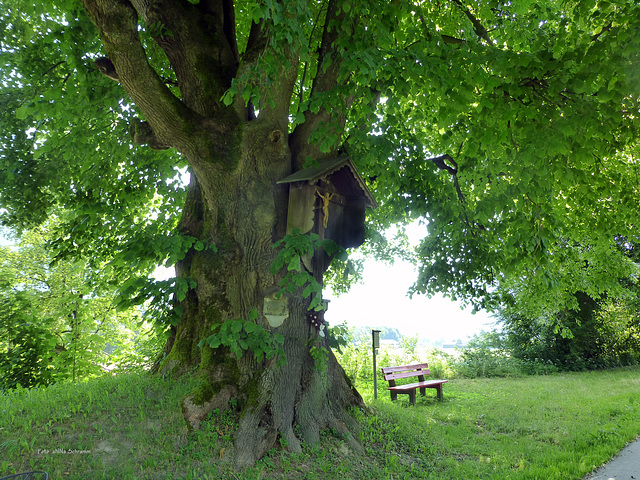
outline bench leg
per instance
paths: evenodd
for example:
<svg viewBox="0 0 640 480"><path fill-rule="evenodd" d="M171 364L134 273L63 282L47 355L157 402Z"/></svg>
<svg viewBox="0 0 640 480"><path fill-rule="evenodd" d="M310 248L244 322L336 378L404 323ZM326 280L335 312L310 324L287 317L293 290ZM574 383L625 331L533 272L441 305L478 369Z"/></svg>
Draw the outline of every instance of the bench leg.
<svg viewBox="0 0 640 480"><path fill-rule="evenodd" d="M416 390L414 389L415 390L410 390L408 393L410 398L411 404L414 406L416 406Z"/></svg>
<svg viewBox="0 0 640 480"><path fill-rule="evenodd" d="M391 400L393 401L397 400L397 393L394 391L390 391Z"/></svg>
<svg viewBox="0 0 640 480"><path fill-rule="evenodd" d="M426 394L426 387L421 387L420 390L422 396L425 396Z"/></svg>
<svg viewBox="0 0 640 480"><path fill-rule="evenodd" d="M438 401L442 401L443 399L443 385L441 384L436 387L437 393L437 397Z"/></svg>

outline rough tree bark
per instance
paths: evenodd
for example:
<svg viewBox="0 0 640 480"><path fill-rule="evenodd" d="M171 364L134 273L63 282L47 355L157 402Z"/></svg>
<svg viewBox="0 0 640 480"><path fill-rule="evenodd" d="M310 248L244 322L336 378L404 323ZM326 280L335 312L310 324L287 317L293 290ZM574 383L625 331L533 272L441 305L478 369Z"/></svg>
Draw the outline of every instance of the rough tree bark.
<svg viewBox="0 0 640 480"><path fill-rule="evenodd" d="M331 353L325 374L316 367L309 348L310 342L327 343L307 321L307 301L300 293L276 298L280 277L269 272L276 252L271 246L285 234L288 191L275 183L301 166L309 155L320 160L323 154L308 140L318 122L331 122L338 131L344 127L344 116L321 110L315 114L307 112L304 126L288 135L289 105L298 73L297 53L291 49L283 50L288 61L280 69L277 80L263 89L265 99L256 118L252 108L239 99L227 107L221 99L234 77L250 69L269 45L268 25L253 23L245 53L240 58L236 42L234 12L232 0L204 0L196 5L180 0L83 0L83 5L97 27L108 58L116 72L111 78L119 82L143 114L158 144L175 148L188 160L192 175L180 228L183 233L215 243L217 250L190 251L177 266L177 276L193 278L198 284L181 303L184 312L167 346L167 355L161 366L161 372L180 374L197 365L204 381L197 398L187 398L184 403L185 412L194 427L213 408L227 408L232 397L243 411L235 439L235 461L238 466L250 466L281 438L291 451L299 451L302 443L317 444L322 428L334 428L356 449L360 447L353 434L357 426L346 411L350 405L363 405L360 397ZM278 368L274 359L257 362L250 352L239 359L223 348L198 347L198 343L209 335L214 324L237 318L247 319L254 308L259 313L257 321L264 328L283 335L287 364ZM177 79L179 95L172 92L149 62L137 31L140 18L148 25L162 25L154 40L163 49ZM331 68L318 72L312 89L325 92L336 84L337 57ZM320 57L335 57L332 47L335 35L326 30ZM274 327L267 321L268 310L276 308L287 317L280 326ZM328 2L326 25L343 15L333 2Z"/></svg>

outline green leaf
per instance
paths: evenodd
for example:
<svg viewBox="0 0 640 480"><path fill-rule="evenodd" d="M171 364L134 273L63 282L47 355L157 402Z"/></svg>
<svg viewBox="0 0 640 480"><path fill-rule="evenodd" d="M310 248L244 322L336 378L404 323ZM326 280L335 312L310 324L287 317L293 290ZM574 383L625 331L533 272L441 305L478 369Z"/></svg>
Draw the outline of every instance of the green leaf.
<svg viewBox="0 0 640 480"><path fill-rule="evenodd" d="M210 335L207 340L210 347L216 349L214 348L218 348L221 344L221 340L218 336L214 335Z"/></svg>
<svg viewBox="0 0 640 480"><path fill-rule="evenodd" d="M225 92L222 98L222 100L225 105L225 106L229 106L233 104L234 98L237 95L238 91L237 86L233 82L231 86L226 92Z"/></svg>
<svg viewBox="0 0 640 480"><path fill-rule="evenodd" d="M244 325L244 329L247 334L250 334L256 332L260 330L260 328L257 324L249 322L246 322Z"/></svg>
<svg viewBox="0 0 640 480"><path fill-rule="evenodd" d="M235 320L231 325L231 332L235 333L239 333L243 328L243 324L245 323L241 320Z"/></svg>
<svg viewBox="0 0 640 480"><path fill-rule="evenodd" d="M251 18L253 22L254 23L258 24L263 17L264 13L260 4L257 4L252 8L251 13Z"/></svg>
<svg viewBox="0 0 640 480"><path fill-rule="evenodd" d="M295 271L300 271L301 269L301 260L299 255L295 255L290 261L287 267L287 270L290 271L294 270Z"/></svg>
<svg viewBox="0 0 640 480"><path fill-rule="evenodd" d="M22 106L18 108L17 107L15 114L16 118L20 120L24 120L26 119L28 115L29 109L27 106Z"/></svg>
<svg viewBox="0 0 640 480"><path fill-rule="evenodd" d="M179 291L186 292L189 290L189 285L188 281L184 278L180 277L176 277L176 287Z"/></svg>
<svg viewBox="0 0 640 480"><path fill-rule="evenodd" d="M309 281L310 277L310 275L305 272L301 273L303 274L298 274L293 276L293 282L296 286L300 287L304 285Z"/></svg>
<svg viewBox="0 0 640 480"><path fill-rule="evenodd" d="M318 290L313 286L310 284L306 286L303 292L303 297L307 298L308 297L314 292Z"/></svg>

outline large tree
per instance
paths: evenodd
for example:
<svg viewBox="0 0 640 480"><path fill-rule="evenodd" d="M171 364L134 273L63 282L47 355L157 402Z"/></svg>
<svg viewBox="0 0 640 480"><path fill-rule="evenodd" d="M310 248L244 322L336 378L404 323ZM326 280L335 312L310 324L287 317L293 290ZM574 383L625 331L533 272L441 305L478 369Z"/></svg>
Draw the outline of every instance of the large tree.
<svg viewBox="0 0 640 480"><path fill-rule="evenodd" d="M278 252L272 246L286 234L288 191L281 179L321 160L347 153L360 169L381 206L371 218L373 227L420 218L428 220L428 234L420 251L421 272L416 291L443 291L489 307L500 299L500 284L509 285L524 277L532 279L539 299L548 291L573 292L594 293L628 275L629 265L615 247L615 236L637 236L638 170L637 150L640 6L634 1L503 1L253 0L66 0L32 5L10 0L2 5L3 110L0 193L7 224L24 227L41 221L59 204L67 208L56 246L58 253L107 257L123 279L121 304L150 295L157 301L172 293L164 287L148 288L134 273L147 273L156 262L176 263L174 317L161 371L186 372L196 365L206 382L203 409L225 406L234 397L243 411L235 442L236 463L248 466L283 437L288 448L298 450L301 442L317 443L321 428L333 427L357 448L346 407L363 403L330 353L321 361L317 351L328 346L306 312L310 301L299 288L277 296L284 274L271 268ZM266 332L283 341L286 365L275 356L254 355L246 342ZM186 194L175 177L186 167L191 174ZM565 275L565 262L574 262L585 275ZM287 319L280 325L268 322L266 309ZM302 272L300 261L292 261L288 272ZM225 332L238 339L237 357ZM276 345L265 340L260 348L266 353Z"/></svg>

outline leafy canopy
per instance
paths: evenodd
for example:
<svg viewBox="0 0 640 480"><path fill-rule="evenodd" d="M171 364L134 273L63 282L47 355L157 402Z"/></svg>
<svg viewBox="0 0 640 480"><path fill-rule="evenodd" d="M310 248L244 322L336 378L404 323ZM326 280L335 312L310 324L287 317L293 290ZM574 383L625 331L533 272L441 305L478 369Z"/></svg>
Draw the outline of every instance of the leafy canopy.
<svg viewBox="0 0 640 480"><path fill-rule="evenodd" d="M241 61L217 93L220 104L251 104L259 111L276 107L288 110L292 135L309 127L316 150L301 150L298 166L307 160L305 153L331 154L338 146L354 158L381 206L370 218L374 229L422 218L428 234L415 255L421 272L414 292L442 292L489 309L514 295L535 304L568 302L576 290L596 297L606 291L616 291L619 278L632 278L636 268L616 245L616 238L638 237L638 148L640 68L640 5L631 0L601 1L450 1L442 2L367 0L236 1L234 34ZM133 144L128 131L144 117L119 86L95 70L93 61L104 54L94 27L84 10L73 0L29 4L9 0L0 7L2 63L0 138L0 201L3 223L17 228L29 228L55 215L61 225L54 246L59 253L107 259L131 287L158 263L173 264L194 241L173 235L185 192L177 176L186 161L173 150L151 151ZM163 39L173 36L171 26L140 22L138 29L148 62L180 100L175 74L161 48ZM276 96L283 67L297 69L293 94L286 98ZM259 51L246 49L253 21L261 26L264 43ZM131 295L154 294L140 286L131 289ZM199 8L200 2L194 1L180 3L186 8ZM341 113L322 118L322 111Z"/></svg>

